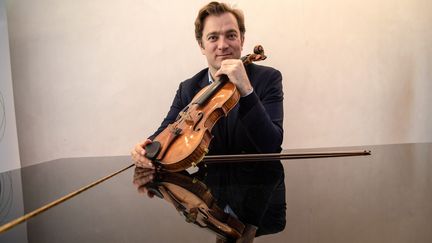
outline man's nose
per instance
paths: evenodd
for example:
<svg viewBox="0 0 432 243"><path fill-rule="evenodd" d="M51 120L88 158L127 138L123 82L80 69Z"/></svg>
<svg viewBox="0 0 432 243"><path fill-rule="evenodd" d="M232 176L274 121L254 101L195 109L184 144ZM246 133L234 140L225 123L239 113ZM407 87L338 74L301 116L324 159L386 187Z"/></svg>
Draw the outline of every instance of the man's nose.
<svg viewBox="0 0 432 243"><path fill-rule="evenodd" d="M223 36L219 38L218 41L218 49L222 50L228 48L228 44L225 38L225 36L224 38Z"/></svg>

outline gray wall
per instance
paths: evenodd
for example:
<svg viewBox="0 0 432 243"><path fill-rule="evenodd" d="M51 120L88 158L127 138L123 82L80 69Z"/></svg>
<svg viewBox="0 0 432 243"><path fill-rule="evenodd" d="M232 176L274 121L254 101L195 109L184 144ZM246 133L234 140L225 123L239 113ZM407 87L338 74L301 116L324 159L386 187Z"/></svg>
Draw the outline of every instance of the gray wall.
<svg viewBox="0 0 432 243"><path fill-rule="evenodd" d="M91 1L9 0L7 6L19 141L22 163L26 165L63 157L117 155L128 154L131 146L154 131L167 111L180 81L190 77L206 65L193 36L193 23L197 10L207 1ZM244 54L250 52L255 44L263 44L269 57L263 64L279 68L284 75L285 109L285 148L326 147L356 145L419 142L432 141L432 114L430 109L432 84L431 64L432 54L432 2L428 0L394 0L265 1L239 0L236 5L245 11L247 28Z"/></svg>
<svg viewBox="0 0 432 243"><path fill-rule="evenodd" d="M14 100L13 94L11 72L8 35L7 20L4 0L0 0L0 172L18 168L20 167L20 160L18 146L18 141L15 117Z"/></svg>

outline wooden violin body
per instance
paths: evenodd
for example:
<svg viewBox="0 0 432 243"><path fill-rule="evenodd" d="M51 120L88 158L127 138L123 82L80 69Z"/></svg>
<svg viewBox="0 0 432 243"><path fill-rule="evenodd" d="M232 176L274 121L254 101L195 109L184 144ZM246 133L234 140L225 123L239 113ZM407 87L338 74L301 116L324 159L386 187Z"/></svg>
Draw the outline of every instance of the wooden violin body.
<svg viewBox="0 0 432 243"><path fill-rule="evenodd" d="M202 228L206 228L223 237L224 238L238 238L242 236L245 226L242 222L225 212L216 204L216 200L211 193L209 188L203 183L197 179L185 174L160 172L156 174L155 180L153 182L146 184L146 188L155 195L171 203L185 218L186 222L195 224Z"/></svg>
<svg viewBox="0 0 432 243"><path fill-rule="evenodd" d="M226 82L223 86L219 88L217 94L212 96L207 100L203 101L202 97L211 90L214 86L210 85L201 90L195 97L190 104L181 111L176 121L171 124L155 138L153 142L157 142L161 144L161 149L156 158L156 162L161 164L163 168L168 171L180 171L195 165L200 161L208 151L208 147L212 138L211 130L214 125L222 116L226 116L231 109L236 105L240 97L234 84L230 82Z"/></svg>
<svg viewBox="0 0 432 243"><path fill-rule="evenodd" d="M208 148L212 137L211 131L216 122L223 116L227 116L229 112L239 101L240 95L235 86L226 75L222 75L220 79L215 81L211 84L201 90L193 99L179 114L175 122L170 124L159 134L153 140L153 142L145 147L146 153L146 157L150 159L159 167L167 171L174 172L184 170L199 163L208 152ZM245 65L253 61L263 60L266 58L262 46L258 46L253 50L257 52L246 56L241 59Z"/></svg>

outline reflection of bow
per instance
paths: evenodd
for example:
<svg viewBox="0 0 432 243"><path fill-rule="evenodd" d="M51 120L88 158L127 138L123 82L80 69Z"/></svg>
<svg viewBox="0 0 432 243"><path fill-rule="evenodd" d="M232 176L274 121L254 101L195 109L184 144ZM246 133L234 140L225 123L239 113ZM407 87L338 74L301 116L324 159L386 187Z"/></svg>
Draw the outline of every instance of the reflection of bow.
<svg viewBox="0 0 432 243"><path fill-rule="evenodd" d="M199 180L183 173L177 173L159 172L155 174L156 179L144 185L150 193L155 195L171 203L185 218L186 222L195 224L202 228L206 228L225 238L240 238L245 227L243 223L229 214L224 212L216 203L216 200L211 193L209 188Z"/></svg>

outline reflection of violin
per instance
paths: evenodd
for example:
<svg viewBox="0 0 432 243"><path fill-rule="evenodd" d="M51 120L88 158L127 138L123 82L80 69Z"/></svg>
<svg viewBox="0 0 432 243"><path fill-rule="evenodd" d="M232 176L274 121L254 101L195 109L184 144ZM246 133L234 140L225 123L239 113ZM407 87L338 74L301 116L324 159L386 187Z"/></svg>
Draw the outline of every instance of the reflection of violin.
<svg viewBox="0 0 432 243"><path fill-rule="evenodd" d="M196 224L200 227L209 229L224 238L238 238L242 235L245 225L237 219L229 214L224 212L217 204L216 200L212 195L209 188L199 180L188 175L180 173L157 172L155 175L156 177L153 181L144 185L149 192L171 203L185 218L187 222Z"/></svg>
<svg viewBox="0 0 432 243"><path fill-rule="evenodd" d="M240 95L233 83L231 83L226 75L222 75L220 79L214 82L203 89L194 97L190 104L185 107L179 114L175 122L169 124L167 128L154 138L153 142L145 147L146 153L146 157L152 160L159 166L168 171L174 172L183 170L195 165L200 162L208 151L208 147L212 138L211 130L215 124L222 116L226 116L231 109L239 102ZM266 57L262 46L256 46L254 49L254 54L249 54L241 59L245 65L255 61L264 60Z"/></svg>

